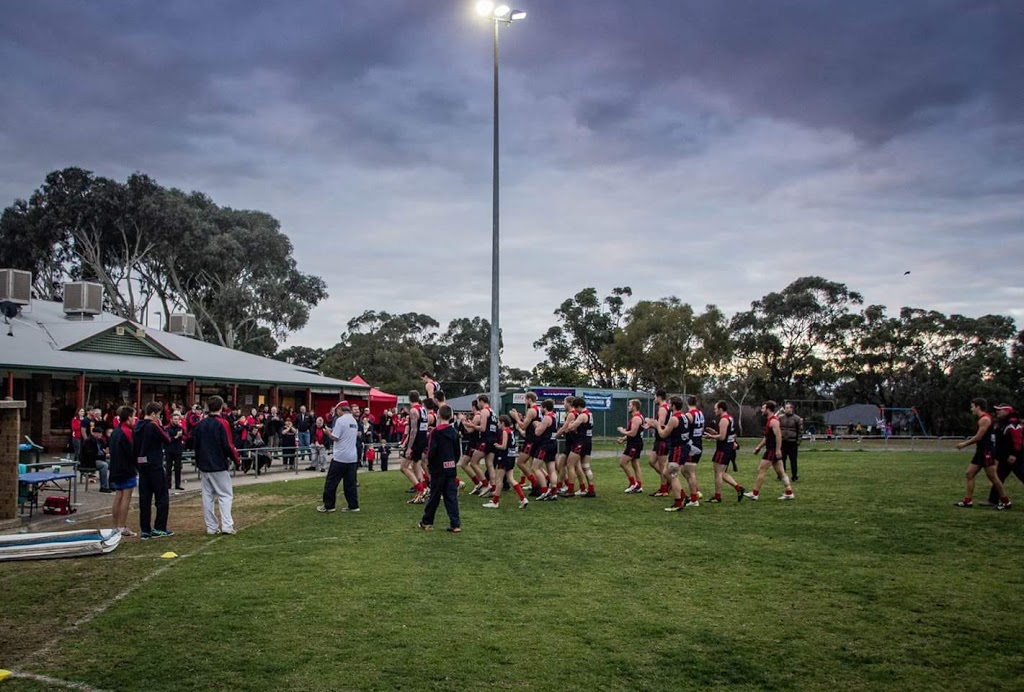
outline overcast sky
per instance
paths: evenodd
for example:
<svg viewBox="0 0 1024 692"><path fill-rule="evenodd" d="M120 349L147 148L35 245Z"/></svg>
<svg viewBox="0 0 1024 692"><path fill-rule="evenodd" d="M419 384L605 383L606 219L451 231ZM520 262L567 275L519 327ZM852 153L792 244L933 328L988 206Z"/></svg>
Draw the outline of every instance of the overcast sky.
<svg viewBox="0 0 1024 692"><path fill-rule="evenodd" d="M992 312L1024 317L1024 6L1012 0L528 0L528 19L502 30L502 318L506 363L529 369L540 359L531 345L552 322L556 305L583 287L633 286L635 299L675 295L698 306L714 302L730 314L802 275L817 274L849 284L870 302L979 315ZM489 316L491 216L491 29L473 14L473 0L176 0L172 2L35 0L5 3L0 42L0 207L31 193L51 170L74 164L122 180L133 171L145 171L166 186L203 190L221 205L267 210L281 221L302 271L325 277L331 296L287 345L332 346L350 318L367 309L427 312L443 323L460 316Z"/></svg>

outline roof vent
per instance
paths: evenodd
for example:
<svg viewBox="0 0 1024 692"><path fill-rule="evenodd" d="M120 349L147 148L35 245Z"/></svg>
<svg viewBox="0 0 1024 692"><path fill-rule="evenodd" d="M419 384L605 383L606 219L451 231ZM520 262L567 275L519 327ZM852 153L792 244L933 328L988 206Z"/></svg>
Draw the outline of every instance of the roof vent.
<svg viewBox="0 0 1024 692"><path fill-rule="evenodd" d="M168 331L173 334L191 337L195 336L197 326L195 314L185 313L173 313L169 315L169 327Z"/></svg>
<svg viewBox="0 0 1024 692"><path fill-rule="evenodd" d="M30 271L11 269L0 269L0 301L6 301L20 305L29 305L31 297L32 275Z"/></svg>
<svg viewBox="0 0 1024 692"><path fill-rule="evenodd" d="M65 283L63 309L66 316L80 318L89 318L102 313L103 288L99 283L83 282Z"/></svg>

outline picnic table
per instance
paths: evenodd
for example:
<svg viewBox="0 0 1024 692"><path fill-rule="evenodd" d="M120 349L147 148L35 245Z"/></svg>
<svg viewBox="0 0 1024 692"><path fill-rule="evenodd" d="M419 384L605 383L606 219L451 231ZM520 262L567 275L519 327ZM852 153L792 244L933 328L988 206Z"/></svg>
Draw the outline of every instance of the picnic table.
<svg viewBox="0 0 1024 692"><path fill-rule="evenodd" d="M38 471L18 474L19 486L25 486L25 501L20 508L23 515L26 504L28 505L29 517L33 516L35 510L39 505L39 493L43 490L53 490L63 494L67 497L69 505L71 504L71 496L74 485L75 473L64 473ZM66 481L66 485L61 482Z"/></svg>
<svg viewBox="0 0 1024 692"><path fill-rule="evenodd" d="M63 467L70 466L73 474L77 474L79 466L79 462L72 459L64 458L60 458L50 462L40 462L36 463L22 464L27 472L39 471L44 469L49 470L56 468L58 473L63 473ZM77 483L72 488L72 503L77 505Z"/></svg>

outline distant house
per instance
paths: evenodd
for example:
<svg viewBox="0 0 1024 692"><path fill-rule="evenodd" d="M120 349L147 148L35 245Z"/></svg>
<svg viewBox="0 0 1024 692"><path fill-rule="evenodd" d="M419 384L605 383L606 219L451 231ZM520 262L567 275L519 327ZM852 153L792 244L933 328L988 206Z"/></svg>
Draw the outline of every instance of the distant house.
<svg viewBox="0 0 1024 692"><path fill-rule="evenodd" d="M95 405L105 410L112 406L153 401L190 405L217 394L234 406L249 408L263 403L296 408L304 403L309 409L325 413L340 396L366 399L370 386L322 376L314 370L214 345L188 336L189 320L175 320L179 334L149 328L95 308L85 309L76 304L69 307L66 292L65 303L23 299L20 316L10 320L11 337L0 334L0 376L7 379L2 384L3 396L28 401L22 431L51 450L63 449L70 433L70 420L79 408Z"/></svg>

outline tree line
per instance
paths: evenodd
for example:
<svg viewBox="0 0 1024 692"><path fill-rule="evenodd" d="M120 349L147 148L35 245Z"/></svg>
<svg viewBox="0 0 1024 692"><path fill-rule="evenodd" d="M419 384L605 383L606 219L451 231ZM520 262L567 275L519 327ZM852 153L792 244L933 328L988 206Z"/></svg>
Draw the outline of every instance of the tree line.
<svg viewBox="0 0 1024 692"><path fill-rule="evenodd" d="M219 206L204 194L162 187L146 174L135 173L123 183L73 167L52 172L29 198L17 200L0 214L0 267L30 270L33 274L33 292L38 299L61 300L65 281L88 280L103 285L105 310L140 323L151 300L159 305L164 319L174 311L196 314L199 338L228 347L271 356L278 349L278 341L307 323L311 309L328 296L324 280L298 271L291 242L275 218L264 212Z"/></svg>
<svg viewBox="0 0 1024 692"><path fill-rule="evenodd" d="M554 312L555 323L532 344L543 358L531 371L504 367L501 378L502 388L519 388L529 384L639 389L701 394L708 398L725 398L738 407L770 399L821 403L817 410L863 402L889 408L915 408L932 434L959 433L971 425L967 402L975 396L1017 402L1024 387L1024 335L1009 316L990 315L974 318L905 306L892 314L884 305L865 305L863 297L843 284L809 275L753 301L750 308L728 318L715 304L697 308L674 297L633 301L630 287L616 287L603 298L590 286L563 301ZM369 310L349 322L337 345L325 350L292 347L278 355L343 378L358 372L375 384L399 393L418 386L418 372L431 369L450 395L488 390L489 322L479 317L452 320L443 332L434 318L416 312L397 315Z"/></svg>

